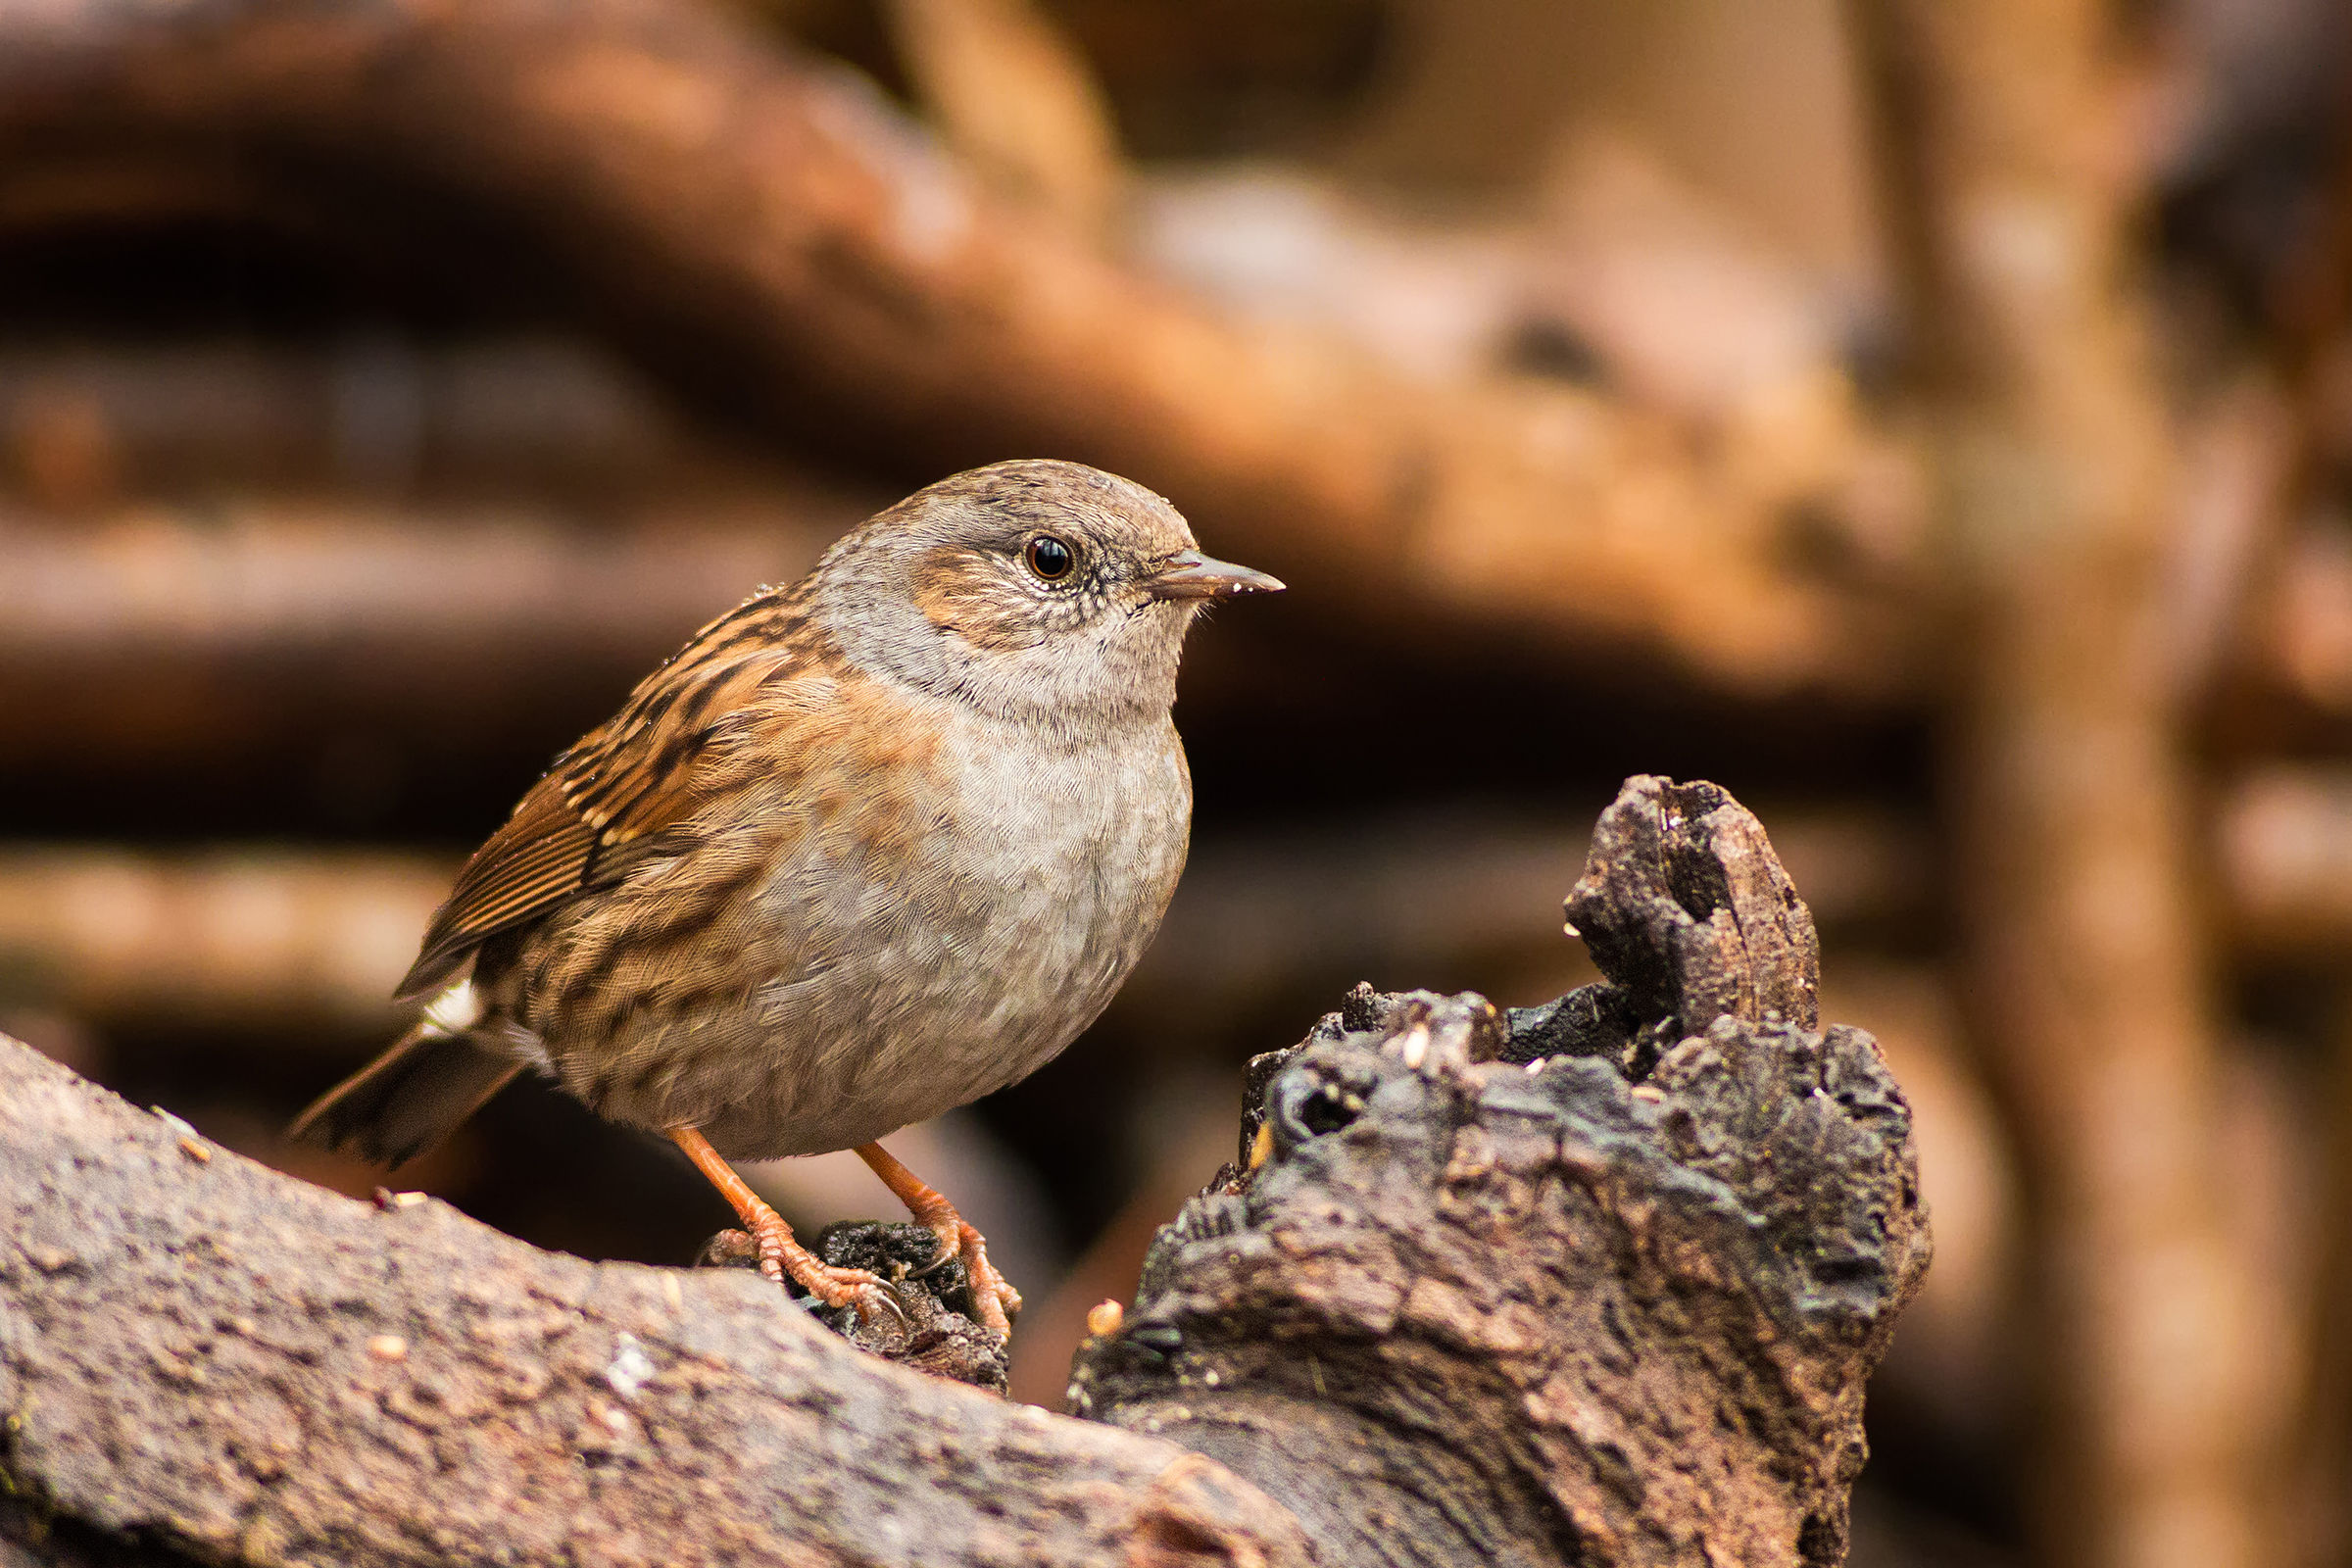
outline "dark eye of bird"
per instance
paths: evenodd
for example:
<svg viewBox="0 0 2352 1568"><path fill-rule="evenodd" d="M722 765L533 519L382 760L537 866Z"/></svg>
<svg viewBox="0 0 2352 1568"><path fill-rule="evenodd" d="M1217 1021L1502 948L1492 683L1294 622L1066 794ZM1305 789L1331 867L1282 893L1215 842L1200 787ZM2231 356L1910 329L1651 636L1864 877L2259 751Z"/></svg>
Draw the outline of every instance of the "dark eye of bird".
<svg viewBox="0 0 2352 1568"><path fill-rule="evenodd" d="M1030 539L1026 545L1025 558L1029 568L1042 579L1055 581L1065 578L1075 566L1075 553L1065 541L1051 534L1040 534Z"/></svg>

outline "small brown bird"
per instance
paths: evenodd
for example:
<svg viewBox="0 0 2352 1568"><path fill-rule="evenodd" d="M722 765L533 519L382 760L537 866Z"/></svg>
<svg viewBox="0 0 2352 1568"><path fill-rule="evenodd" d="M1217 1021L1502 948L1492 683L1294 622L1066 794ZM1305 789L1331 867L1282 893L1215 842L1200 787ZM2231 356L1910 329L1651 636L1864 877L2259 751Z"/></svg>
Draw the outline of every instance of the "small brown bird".
<svg viewBox="0 0 2352 1568"><path fill-rule="evenodd" d="M666 1134L727 1198L758 1244L762 1269L830 1304L876 1304L879 1280L815 1258L726 1162L854 1149L969 1272L983 1321L1004 1333L1020 1298L988 1262L982 1237L876 1141L1022 1078L1061 1052L1106 1006L1155 931L1187 856L1190 771L1170 714L1183 637L1207 601L1282 588L1273 577L1204 557L1171 505L1129 481L1072 463L1002 463L935 483L843 537L797 586L760 593L711 623L636 689L616 716L566 752L462 871L398 994L426 1004L403 1039L302 1113L294 1132L397 1164L442 1138L526 1066L552 1076L607 1119Z"/></svg>

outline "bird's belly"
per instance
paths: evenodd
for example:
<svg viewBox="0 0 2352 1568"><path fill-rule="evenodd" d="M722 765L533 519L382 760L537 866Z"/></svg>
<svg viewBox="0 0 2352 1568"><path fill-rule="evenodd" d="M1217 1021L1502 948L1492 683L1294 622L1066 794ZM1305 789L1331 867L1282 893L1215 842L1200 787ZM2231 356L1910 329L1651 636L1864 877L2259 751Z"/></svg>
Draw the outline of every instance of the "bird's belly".
<svg viewBox="0 0 2352 1568"><path fill-rule="evenodd" d="M648 1126L697 1124L728 1157L769 1157L848 1148L942 1113L1029 1074L1059 1052L1103 1009L1150 941L1183 862L1190 803L1179 753L1109 767L1086 757L999 779L984 764L957 781L953 846L907 859L850 851L820 832L808 833L747 893L735 918L707 923L707 949L678 967L732 976L731 985L691 989L614 1021L614 1039L589 1054L554 1051L560 1075L608 1118Z"/></svg>
<svg viewBox="0 0 2352 1568"><path fill-rule="evenodd" d="M861 975L778 978L755 1008L763 1092L719 1121L713 1142L769 1157L851 1147L943 1113L1028 1075L1064 1048L1106 1004L1126 971L1115 956L1079 952L1046 921L1003 919L979 930L900 932L890 954Z"/></svg>

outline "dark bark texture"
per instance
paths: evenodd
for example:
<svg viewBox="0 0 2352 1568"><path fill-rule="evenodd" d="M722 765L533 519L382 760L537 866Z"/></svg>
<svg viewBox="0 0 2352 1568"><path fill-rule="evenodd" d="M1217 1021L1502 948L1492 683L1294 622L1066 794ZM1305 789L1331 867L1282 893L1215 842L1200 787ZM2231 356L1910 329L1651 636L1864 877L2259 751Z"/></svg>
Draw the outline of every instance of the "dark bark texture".
<svg viewBox="0 0 2352 1568"><path fill-rule="evenodd" d="M1847 1492L1863 1458L1862 1388L1930 1254L1905 1104L1870 1036L1848 1027L1814 1033L1817 961L1812 924L1752 816L1713 785L1634 779L1602 819L1568 908L1611 981L1507 1016L1477 997L1355 995L1298 1047L1252 1065L1264 1097L1240 1168L1196 1200L1160 1237L1121 1332L1083 1352L1073 1392L1078 1412L1215 1455L1294 1509L1331 1558L1350 1562L1837 1564L1844 1559Z"/></svg>
<svg viewBox="0 0 2352 1568"><path fill-rule="evenodd" d="M1132 1312L1081 1352L1067 1420L882 1358L986 1379L990 1357L938 1299L919 1298L910 1324L865 1328L866 1355L746 1271L598 1264L534 1250L435 1202L359 1203L270 1173L7 1042L0 1057L0 1562L466 1563L1838 1563L1843 1556L1846 1493L1861 1458L1861 1390L1928 1258L1905 1106L1868 1035L1812 1028L1812 927L1752 818L1714 787L1637 779L1603 819L1570 907L1612 981L1507 1016L1477 997L1353 995L1298 1047L1253 1062L1242 1158L1161 1233ZM903 1239L891 1227L839 1230L844 1255L886 1257Z"/></svg>

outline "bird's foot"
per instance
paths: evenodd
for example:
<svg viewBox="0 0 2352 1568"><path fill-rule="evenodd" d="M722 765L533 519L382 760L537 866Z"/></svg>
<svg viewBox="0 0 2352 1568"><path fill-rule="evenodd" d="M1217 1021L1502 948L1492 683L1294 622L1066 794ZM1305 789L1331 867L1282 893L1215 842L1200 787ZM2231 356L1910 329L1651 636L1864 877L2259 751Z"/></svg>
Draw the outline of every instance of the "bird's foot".
<svg viewBox="0 0 2352 1568"><path fill-rule="evenodd" d="M896 1287L868 1270L830 1265L799 1244L787 1223L771 1211L750 1219L751 1241L756 1249L760 1272L780 1286L790 1280L826 1308L852 1307L866 1322L886 1315L905 1327L910 1320Z"/></svg>
<svg viewBox="0 0 2352 1568"><path fill-rule="evenodd" d="M936 1222L917 1215L940 1238L941 1251L928 1263L908 1276L921 1279L959 1257L964 1264L978 1321L995 1334L1009 1336L1012 1318L1022 1309L1022 1296L988 1258L984 1237L950 1207L944 1219Z"/></svg>
<svg viewBox="0 0 2352 1568"><path fill-rule="evenodd" d="M988 1260L984 1239L976 1229L964 1221L947 1198L922 1181L875 1142L858 1146L856 1152L906 1207L912 1217L939 1238L941 1249L937 1255L911 1278L929 1274L958 1256L963 1260L971 1290L975 1320L995 1335L1009 1337L1012 1319L1022 1306L1022 1297Z"/></svg>
<svg viewBox="0 0 2352 1568"><path fill-rule="evenodd" d="M761 1273L780 1286L790 1278L827 1308L854 1307L861 1320L870 1321L885 1312L904 1328L911 1320L896 1290L870 1271L831 1266L800 1245L787 1222L759 1196L693 1126L679 1125L668 1129L667 1135L732 1205L752 1237Z"/></svg>

